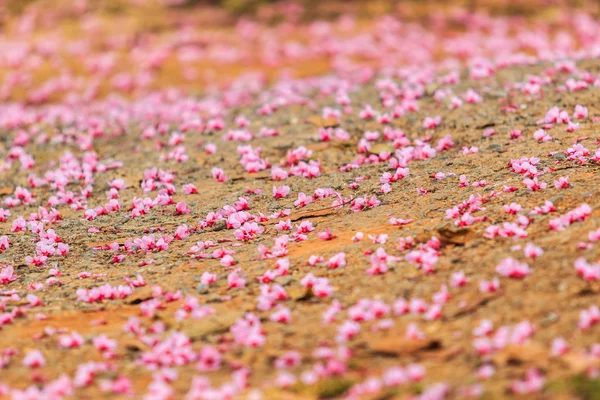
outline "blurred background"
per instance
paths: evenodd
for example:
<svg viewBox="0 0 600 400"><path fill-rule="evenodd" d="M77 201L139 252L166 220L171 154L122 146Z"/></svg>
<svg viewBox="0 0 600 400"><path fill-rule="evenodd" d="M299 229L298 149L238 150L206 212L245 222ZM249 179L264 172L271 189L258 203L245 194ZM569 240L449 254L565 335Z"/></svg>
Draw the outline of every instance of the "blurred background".
<svg viewBox="0 0 600 400"><path fill-rule="evenodd" d="M24 13L38 12L44 15L46 22L72 18L91 13L108 17L145 17L150 19L157 29L168 25L170 18L178 18L184 15L190 18L214 25L230 23L237 18L244 16L265 22L274 23L284 21L308 21L318 18L332 18L348 12L360 14L364 19L385 13L398 13L405 16L422 17L458 8L490 13L492 15L518 15L525 16L543 12L548 8L583 8L589 10L597 10L598 2L594 0L403 0L336 0L330 1L308 0L1 0L0 7L3 23L8 23L13 18ZM162 22L153 19L164 18Z"/></svg>
<svg viewBox="0 0 600 400"><path fill-rule="evenodd" d="M525 56L531 52L527 42L543 40L548 52L568 51L580 41L598 34L592 20L598 15L599 2L582 0L520 0L332 1L312 0L280 1L258 0L0 0L0 45L3 51L0 57L0 100L43 104L68 95L71 101L83 102L108 95L132 96L154 90L175 88L193 93L209 93L250 83L267 84L286 77L300 78L328 74L370 73L417 62L428 65L439 60L458 61L476 56L494 58L508 51ZM515 27L519 29L517 47L503 39L515 34ZM482 40L478 36L489 36L490 31L494 40ZM391 42L390 34L400 38ZM477 35L484 30L488 35Z"/></svg>

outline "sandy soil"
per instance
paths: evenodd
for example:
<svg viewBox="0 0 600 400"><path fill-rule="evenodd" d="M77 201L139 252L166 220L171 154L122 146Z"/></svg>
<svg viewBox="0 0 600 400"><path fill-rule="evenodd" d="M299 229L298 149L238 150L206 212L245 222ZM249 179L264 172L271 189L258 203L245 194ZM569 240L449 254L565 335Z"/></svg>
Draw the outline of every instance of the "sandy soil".
<svg viewBox="0 0 600 400"><path fill-rule="evenodd" d="M154 347L144 336L162 339L177 331L189 336L194 352L212 344L224 356L220 370L198 372L195 361L175 368L179 377L170 384L177 399L188 393L193 376L204 375L216 386L231 379L233 371L248 367L250 387L242 396L255 396L254 387L262 390L264 398L303 399L343 396L350 386L380 375L390 367L418 363L426 369L424 380L357 396L372 399L402 398L414 395L438 381L451 385L455 398L464 398L459 389L478 382L476 372L483 364L495 367L494 377L482 381L485 398L505 398L512 383L534 367L547 379L543 390L527 398L588 398L572 378L600 369L600 358L589 355L589 348L598 341L598 325L586 330L577 329L581 311L598 304L599 282L583 280L574 269L575 260L583 256L590 264L600 257L598 244L589 241L588 233L600 227L599 163L592 161L581 163L568 159L567 149L578 142L594 153L600 142L598 88L566 93L556 90L570 74L559 74L537 99L506 87L550 68L554 64L540 61L534 65L504 68L485 81L469 79L463 69L463 80L452 88L458 94L473 88L485 101L451 110L434 100L435 85L427 87L418 110L394 120L389 126L402 129L412 144L419 139L434 145L448 133L455 145L430 159L411 161L409 176L391 184L391 193L381 194L380 176L390 169L387 162L368 164L344 173L340 168L358 159L357 146L365 131L383 131L384 126L375 120L365 121L356 116L362 104L380 103L372 82L351 93L354 111L337 122L321 118L322 107L335 105L334 97L310 91L311 105L283 107L271 115L255 116L261 101L229 109L224 121L229 128L238 114L252 119L248 130L257 134L264 125L278 130L278 137L256 137L249 143L272 165L285 166L288 152L303 145L321 165L320 176L310 179L294 175L282 182L271 181L270 169L250 174L243 170L237 148L242 142L221 140L226 129L185 132L186 162L165 161L160 157L173 149L168 135L141 141L139 125L94 140L93 148L101 163L122 162L123 167L95 173L94 193L87 200L88 208L105 205L109 182L121 177L128 187L119 191L122 210L87 221L81 211L58 205L62 220L48 225L70 248L68 257L51 257L45 267L29 266L24 258L36 250L32 232L11 232L11 224L18 215L28 216L55 194L49 187L34 188L36 203L17 207L0 227L12 246L0 255L0 264L13 265L18 279L3 286L3 312L17 314L13 321L2 326L0 349L18 349L2 371L1 382L20 389L75 373L82 362L106 362L90 340L103 333L118 342L110 370L98 373L94 384L76 389L75 398L121 398L114 393L102 391L98 382L124 376L132 380L134 397L143 396L154 373L138 361ZM360 322L361 331L345 344L352 354L342 375L325 378L313 386L299 381L288 387L279 388L274 360L292 350L301 353L301 363L290 371L298 376L318 361L313 351L322 345L337 348L336 335L351 306L361 299L380 300L391 306L397 298L431 300L445 283L451 295L440 318L431 321L413 313ZM259 277L275 266L276 259L260 259L257 245L270 247L282 233L275 228L277 221L289 218L294 225L309 221L315 228L304 241L288 242L289 274L273 279L286 290L288 298L278 303L292 311L288 325L269 320L272 311L257 310L257 296L261 293ZM27 174L41 175L58 167L58 156L68 151L80 158L84 152L73 143L27 144L26 149L37 162L31 171L20 171L17 164L0 174L1 200L11 197L18 186L28 187ZM241 196L248 199L251 215L269 215L290 208L290 216L259 222L266 232L249 241L238 241L222 220L203 229L197 224L208 215L236 202ZM145 170L156 167L172 173L177 190L172 205L154 208L141 217L127 218L135 197L155 197L158 192L144 193L140 186ZM473 331L483 319L492 321L495 329L529 321L535 332L524 344L510 344L485 356L476 354ZM183 223L193 229L188 238L172 241L165 252L119 251L125 258L114 263L115 253L101 247L152 233L173 235ZM548 110L555 106L572 113L577 104L586 105L590 114L573 133L565 131L566 125L556 124L546 131L554 140L540 144L532 135ZM141 274L148 285L135 288L127 298L88 303L79 300L76 291L106 284L121 285ZM260 349L235 345L230 327L247 312L260 318L267 342ZM517 220L502 209L513 202L522 205L522 214L531 219L526 238L485 238L488 226ZM528 264L532 272L523 279L501 278L497 292L481 293L478 282L496 277L496 266L509 255ZM539 157L540 180L549 184L545 190L531 191L522 183L523 176L509 169L509 161L524 157ZM430 275L405 259L407 254L433 238L439 239L439 259ZM472 197L481 196L483 209L472 214L481 220L462 228L446 218L446 211ZM218 243L206 253L222 247L234 251L235 266L225 267L216 258L197 259L187 253L197 241ZM310 195L318 188L333 188L348 202L340 207L332 206L333 197L314 201L301 209L293 204L300 192ZM590 216L559 231L549 230L550 221L586 203L592 208ZM204 318L178 320L176 313L188 295L215 311ZM308 273L328 279L334 292L321 300L299 283ZM388 263L389 271L380 275L367 274L370 254L380 247L399 260ZM307 264L311 255L329 258L344 251L348 265L335 269ZM319 140L318 129L323 126L343 127L351 136L347 142ZM147 330L154 324L164 324L164 334L133 335L123 327L134 316ZM21 357L32 349L42 350L48 366L33 370L21 364ZM56 346L62 331L82 334L85 344L74 350ZM349 199L375 195L382 203L373 209L353 212ZM551 344L556 337L563 337L572 349L563 356L551 355ZM17 130L5 130L0 140L0 154L7 156ZM336 300L343 306L334 323L324 324L322 315ZM245 288L228 288L227 276L237 268L246 280ZM534 260L523 257L523 247L529 242L543 248L543 254ZM390 142L378 139L366 155L395 150ZM435 131L422 128L423 118L440 114L442 123ZM453 274L463 271L469 284L459 288L449 286ZM288 197L273 199L272 187L287 184L292 190ZM408 339L404 333L412 322L425 334L423 339ZM557 210L541 216L529 213L549 200ZM162 305L150 316L143 316L142 308L155 297ZM598 74L599 61L578 61L579 69ZM221 167L230 178L224 184L213 179L210 168ZM152 290L157 285L165 292L181 292L181 299L170 301ZM217 282L207 287L199 282L203 272L215 273ZM57 262L59 285L48 284L49 270ZM34 292L44 304L31 309L25 297ZM556 189L552 181L568 175L570 188ZM184 200L192 212L176 216L175 204ZM198 187L198 194L184 194L180 186L190 183ZM416 244L409 249L401 248L399 240L411 236ZM413 220L402 227L389 224L390 217ZM385 244L374 244L368 235L389 235ZM324 241L315 234L329 228L335 237ZM217 154L205 154L206 143L216 143ZM478 153L463 155L462 147L478 147ZM471 184L460 188L459 176L464 174ZM511 138L510 130L522 129L522 138ZM31 284L47 281L43 288L33 292ZM365 233L362 241L352 242L358 231ZM497 132L489 138L482 135L489 127ZM61 136L57 130L48 130L49 138ZM472 183L484 180L486 186L473 188ZM441 171L449 176L441 180L433 176ZM71 183L69 190L80 190L80 183ZM247 188L263 190L260 194L248 193ZM514 186L517 191L505 191L504 186ZM84 270L93 277L79 278ZM507 112L506 104L518 105Z"/></svg>

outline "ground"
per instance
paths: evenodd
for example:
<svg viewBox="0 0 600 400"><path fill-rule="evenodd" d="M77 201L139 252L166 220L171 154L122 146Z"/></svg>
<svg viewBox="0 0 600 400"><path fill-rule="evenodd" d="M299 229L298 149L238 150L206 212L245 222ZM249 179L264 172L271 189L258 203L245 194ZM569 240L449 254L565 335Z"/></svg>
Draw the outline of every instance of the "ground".
<svg viewBox="0 0 600 400"><path fill-rule="evenodd" d="M436 399L436 390L455 398L480 395L492 399L516 395L515 383L534 370L545 378L542 386L525 389L527 398L596 398L600 355L596 349L599 315L586 327L581 312L598 305L598 239L600 196L597 180L600 110L597 106L600 65L589 44L568 21L564 33L581 41L563 56L544 57L540 47L504 66L500 57L490 64L493 72L482 78L473 75L475 56L493 57L494 45L482 52L466 50L473 58L438 68L385 69L386 60L379 56L336 67L329 78L315 78L335 64L326 53L309 56L291 72L297 81L274 78L291 64L283 60L262 79L242 78L210 95L188 94L184 83L165 93L174 49L169 43L167 60L155 68L152 84L121 91L105 73L95 82L101 89L88 101L79 83L65 84L65 92L79 94L69 99L58 86L42 102L31 98L36 85L12 90L2 111L0 197L9 213L0 228L11 245L0 254L1 265L12 265L17 279L3 281L3 320L0 349L5 349L2 392L16 399L30 385L45 390L64 373L74 382L72 398L170 398L204 398L189 388L194 377L206 376L214 389L248 372L248 384L232 388L235 398L407 398L424 393ZM265 230L241 240L223 218L211 223L209 213L237 214L247 199L249 218ZM255 348L232 332L249 313L259 318L265 343ZM70 250L33 266L25 257L41 254L39 241L59 245L41 237L50 228ZM377 380L392 367L423 366L425 375L394 386ZM130 294L114 299L89 300L81 291L107 284L130 288ZM331 348L342 371L325 370L313 384L303 371L319 371L318 348ZM159 189L143 191L154 168L170 172L171 178L155 177L169 204L140 205L136 199L158 199ZM384 173L397 171L392 161L408 155L408 175L390 183L391 192L382 193ZM301 281L309 274L328 280L332 293L321 298ZM168 249L143 251L134 238L168 235ZM203 370L198 359L206 347L217 350L223 361L214 371ZM496 270L509 256L529 266L525 277ZM473 332L487 319L493 324L488 355ZM282 234L290 235L286 254L261 256L260 245L270 249ZM448 56L435 31L427 58L427 65ZM517 173L510 162L526 156L540 159L532 173ZM387 123L378 119L381 113L393 114L395 108L382 105L382 95L389 94L404 111ZM40 234L31 224L24 233L13 228L18 217L46 220ZM424 312L398 312L400 298L425 301ZM258 280L286 258L290 268L268 284ZM21 361L32 350L41 350L46 365L35 369ZM110 193L111 185L122 209L97 215ZM292 351L300 353L300 363L286 370L273 365ZM361 331L347 340L340 339L343 324L355 318ZM347 92L353 109L329 116L326 107L344 110L335 95ZM93 340L102 334L116 342L115 351L99 351ZM348 140L322 140L327 128L346 130ZM80 345L59 346L60 338L75 331L84 339ZM233 251L234 265L226 266L212 251L221 248ZM364 299L382 302L393 308L376 317ZM300 173L280 181L272 180L273 166ZM133 387L125 394L105 383L127 378ZM274 322L271 315L283 307L291 311L288 323ZM366 21L364 35L383 35L386 30ZM548 187L531 190L523 179L535 176ZM577 259L584 259L590 273L586 280L575 269ZM509 221L504 230L526 233L491 235L492 227ZM365 321L351 315L355 304L366 304ZM43 215L38 206L58 209L60 221ZM147 52L167 36L164 32L139 48ZM459 82L445 83L439 79L449 71L458 71ZM272 300L266 288L284 288L285 298ZM326 261L344 252L346 264L336 268ZM337 301L341 310L327 323L323 316ZM553 120L552 107L567 111L567 121ZM252 132L251 140L225 140L240 131ZM497 290L481 290L481 281L500 280ZM289 185L289 195L276 199L272 188ZM301 192L314 200L303 208L294 204ZM384 130L401 129L400 141L384 137ZM542 249L542 255L527 257L527 243ZM374 118L360 118L366 103L375 109ZM539 81L540 91L526 94L525 84ZM20 187L35 195L31 204L24 204ZM45 62L61 65L70 57L54 55ZM198 242L214 241L215 247L191 251ZM439 126L424 127L426 118L441 116ZM205 272L217 274L214 284L200 282ZM241 71L247 58L241 58L226 68ZM231 284L236 271L246 281L242 288ZM378 204L362 207L357 199L374 197ZM276 223L290 219L292 230L277 230ZM168 342L177 331L185 336L184 344ZM459 271L465 274L466 285L452 285ZM403 50L390 43L395 59L403 60ZM493 377L481 378L481 366L494 369ZM144 52L122 56L151 62ZM426 155L449 135L452 143ZM332 196L319 199L318 188L330 188ZM552 140L543 141L533 136L541 128ZM214 167L228 175L224 183L215 178ZM301 222L315 230L294 235ZM447 106L454 94L462 99L460 107ZM194 184L198 193L185 194L183 184ZM512 214L503 209L513 202L522 208ZM584 87L573 89L568 79L585 81ZM569 350L558 350L557 337L565 339ZM367 66L380 75L359 77ZM576 116L577 105L587 107L587 116ZM306 177L309 160L319 173ZM238 127L240 114L248 118L248 127ZM261 134L263 126L273 128L278 135ZM365 133L376 131L381 135L365 142ZM483 99L468 101L470 88ZM234 48L243 52L243 41L234 38ZM308 263L311 256L324 257L315 266ZM553 183L568 176L568 188ZM549 200L554 208L535 213ZM208 143L216 143L216 153L205 151ZM141 330L123 328L137 320ZM334 238L316 236L329 228ZM442 29L457 35L464 27ZM182 225L188 233L173 240ZM291 40L312 27L290 33ZM390 224L390 217L405 220L402 224ZM563 22L544 22L542 30ZM105 51L94 46L90 58ZM29 169L24 153L36 161ZM383 273L366 272L375 264ZM383 251L384 263L372 260ZM79 194L91 184L88 198ZM557 230L554 220L566 214ZM178 361L166 355L181 351ZM190 211L177 212L183 201ZM406 334L416 327L422 336ZM224 387L213 396L224 399ZM244 327L242 338L255 331ZM120 97L105 97L117 89ZM578 48L591 53L573 55ZM140 274L144 282L131 283ZM224 128L210 124L222 120ZM413 26L399 28L408 34Z"/></svg>

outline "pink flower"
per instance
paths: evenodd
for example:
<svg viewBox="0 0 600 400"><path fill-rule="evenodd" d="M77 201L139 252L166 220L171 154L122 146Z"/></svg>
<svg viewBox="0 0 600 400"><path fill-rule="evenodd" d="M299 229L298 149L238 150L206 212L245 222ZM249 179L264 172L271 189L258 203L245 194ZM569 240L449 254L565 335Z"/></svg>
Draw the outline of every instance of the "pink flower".
<svg viewBox="0 0 600 400"><path fill-rule="evenodd" d="M589 264L582 256L575 261L575 271L577 271L577 274L587 281L595 281L600 279L600 265L594 264Z"/></svg>
<svg viewBox="0 0 600 400"><path fill-rule="evenodd" d="M529 266L525 263L521 263L514 259L509 257L502 260L496 268L496 270L500 275L512 278L523 278L530 274Z"/></svg>
<svg viewBox="0 0 600 400"><path fill-rule="evenodd" d="M23 365L30 368L36 368L43 367L47 364L46 363L45 359L42 353L38 350L30 350L26 355L23 360Z"/></svg>
<svg viewBox="0 0 600 400"><path fill-rule="evenodd" d="M478 326L473 329L473 336L479 337L484 336L489 336L493 331L493 325L492 321L488 320L481 320Z"/></svg>
<svg viewBox="0 0 600 400"><path fill-rule="evenodd" d="M90 221L95 220L97 216L97 212L93 209L89 209L84 212L84 219Z"/></svg>
<svg viewBox="0 0 600 400"><path fill-rule="evenodd" d="M0 272L0 284L7 284L17 279L17 277L14 273L14 269L12 265L5 265L7 266L2 266L2 268Z"/></svg>
<svg viewBox="0 0 600 400"><path fill-rule="evenodd" d="M414 340L420 340L424 338L425 338L425 336L423 332L421 332L417 325L414 323L409 323L405 335L406 338Z"/></svg>
<svg viewBox="0 0 600 400"><path fill-rule="evenodd" d="M503 208L504 211L509 214L517 214L522 209L521 205L520 205L516 203L512 203L508 205L504 205Z"/></svg>
<svg viewBox="0 0 600 400"><path fill-rule="evenodd" d="M116 350L117 344L116 340L111 339L105 335L98 335L93 338L92 341L93 346L99 351L103 353L108 353L108 354L112 353Z"/></svg>
<svg viewBox="0 0 600 400"><path fill-rule="evenodd" d="M600 241L600 228L597 229L589 232L588 235L588 239L592 242Z"/></svg>
<svg viewBox="0 0 600 400"><path fill-rule="evenodd" d="M213 167L211 171L213 179L217 180L219 182L226 182L228 179L228 177L227 177L222 169L215 167Z"/></svg>
<svg viewBox="0 0 600 400"><path fill-rule="evenodd" d="M10 211L0 207L0 222L6 222L7 218L6 217L11 215Z"/></svg>
<svg viewBox="0 0 600 400"><path fill-rule="evenodd" d="M359 113L359 118L365 120L373 119L375 115L375 112L371 106L367 104Z"/></svg>
<svg viewBox="0 0 600 400"><path fill-rule="evenodd" d="M124 180L120 178L119 178L108 182L110 187L117 190L122 190L126 188L127 186Z"/></svg>
<svg viewBox="0 0 600 400"><path fill-rule="evenodd" d="M295 375L289 372L288 372L283 371L279 372L275 380L275 386L279 387L280 388L287 388L294 385L297 381L297 379Z"/></svg>
<svg viewBox="0 0 600 400"><path fill-rule="evenodd" d="M550 230L563 230L570 225L575 222L583 221L588 218L591 214L591 208L588 204L584 203L576 208L557 218L550 220L549 225Z"/></svg>
<svg viewBox="0 0 600 400"><path fill-rule="evenodd" d="M410 364L406 366L406 373L410 381L414 382L418 382L422 380L425 376L425 369L422 365L418 364Z"/></svg>
<svg viewBox="0 0 600 400"><path fill-rule="evenodd" d="M579 129L580 124L575 122L569 121L566 130L568 132L573 132L578 129Z"/></svg>
<svg viewBox="0 0 600 400"><path fill-rule="evenodd" d="M527 178L523 180L523 183L532 191L536 191L541 189L545 189L547 186L547 184L543 182L538 182L538 178L534 177L533 179Z"/></svg>
<svg viewBox="0 0 600 400"><path fill-rule="evenodd" d="M556 107L553 107L546 113L544 118L544 122L549 123L553 123L558 122L560 111L559 107L554 106Z"/></svg>
<svg viewBox="0 0 600 400"><path fill-rule="evenodd" d="M83 337L76 332L72 332L71 334L66 334L59 337L59 341L58 343L60 347L67 348L77 348L81 346L84 342L84 341Z"/></svg>
<svg viewBox="0 0 600 400"><path fill-rule="evenodd" d="M575 111L574 112L573 117L577 119L586 119L588 116L588 109L585 107L580 105L576 105L575 107Z"/></svg>
<svg viewBox="0 0 600 400"><path fill-rule="evenodd" d="M368 235L369 239L371 239L372 243L377 244L385 244L388 238L388 235L386 234L382 234L378 235Z"/></svg>
<svg viewBox="0 0 600 400"><path fill-rule="evenodd" d="M285 323L289 323L291 320L291 314L289 309L285 307L280 307L278 310L271 314L270 319L270 320L274 322Z"/></svg>
<svg viewBox="0 0 600 400"><path fill-rule="evenodd" d="M535 369L531 369L527 371L525 380L517 380L512 383L510 387L511 391L517 394L526 394L533 393L541 391L544 385L545 380L543 376Z"/></svg>
<svg viewBox="0 0 600 400"><path fill-rule="evenodd" d="M276 166L273 166L271 170L271 178L275 181L280 181L284 180L288 178L288 172Z"/></svg>
<svg viewBox="0 0 600 400"><path fill-rule="evenodd" d="M220 369L222 361L222 357L218 350L212 346L208 345L203 346L198 356L198 362L196 365L198 370L203 371L215 371Z"/></svg>
<svg viewBox="0 0 600 400"><path fill-rule="evenodd" d="M496 132L494 128L486 128L483 133L483 137L490 137L496 134Z"/></svg>
<svg viewBox="0 0 600 400"><path fill-rule="evenodd" d="M479 149L478 148L474 146L468 147L469 146L465 146L461 149L461 153L464 155L467 155L474 154L478 153Z"/></svg>
<svg viewBox="0 0 600 400"><path fill-rule="evenodd" d="M245 222L242 226L234 231L234 236L239 240L247 241L252 239L261 234L265 231L264 227L259 225L255 222Z"/></svg>
<svg viewBox="0 0 600 400"><path fill-rule="evenodd" d="M326 263L327 266L332 269L335 269L340 267L344 267L346 264L345 254L344 252L340 252L331 257Z"/></svg>
<svg viewBox="0 0 600 400"><path fill-rule="evenodd" d="M213 143L207 143L205 147L205 153L208 154L215 154L217 150L217 146Z"/></svg>
<svg viewBox="0 0 600 400"><path fill-rule="evenodd" d="M263 332L260 320L252 314L246 314L245 316L239 319L231 326L230 331L234 338L234 342L239 345L257 348L263 346L266 340L265 336Z"/></svg>
<svg viewBox="0 0 600 400"><path fill-rule="evenodd" d="M388 270L387 264L385 260L382 260L375 256L371 256L371 266L365 271L370 275L377 275L386 273Z"/></svg>
<svg viewBox="0 0 600 400"><path fill-rule="evenodd" d="M495 369L492 365L488 364L486 364L482 366L477 370L477 377L480 379L488 379L492 377L495 373Z"/></svg>
<svg viewBox="0 0 600 400"><path fill-rule="evenodd" d="M11 232L25 232L26 230L26 222L24 218L20 216L12 222Z"/></svg>
<svg viewBox="0 0 600 400"><path fill-rule="evenodd" d="M554 339L553 340L551 346L551 351L553 356L560 356L566 354L569 350L569 348L567 342L562 337L558 337Z"/></svg>
<svg viewBox="0 0 600 400"><path fill-rule="evenodd" d="M302 357L300 353L296 351L288 351L274 361L274 366L278 369L288 369L298 367L301 363Z"/></svg>
<svg viewBox="0 0 600 400"><path fill-rule="evenodd" d="M183 223L183 225L177 227L175 231L174 238L176 240L181 240L189 237L190 235L190 231L187 225Z"/></svg>
<svg viewBox="0 0 600 400"><path fill-rule="evenodd" d="M579 320L578 327L582 330L586 330L588 329L600 321L600 310L597 306L593 305L588 308L581 311Z"/></svg>
<svg viewBox="0 0 600 400"><path fill-rule="evenodd" d="M317 235L320 239L325 240L331 240L335 238L337 236L333 235L333 234L329 228L325 228L327 229L323 232L318 232Z"/></svg>
<svg viewBox="0 0 600 400"><path fill-rule="evenodd" d="M273 195L275 199L279 199L282 198L287 197L290 192L290 187L285 185L281 185L283 186L274 186L273 189Z"/></svg>
<svg viewBox="0 0 600 400"><path fill-rule="evenodd" d="M352 238L352 241L355 242L361 241L363 239L364 235L362 232L356 232Z"/></svg>
<svg viewBox="0 0 600 400"><path fill-rule="evenodd" d="M308 265L314 266L319 263L323 262L324 258L322 256L312 255L310 255L308 261Z"/></svg>
<svg viewBox="0 0 600 400"><path fill-rule="evenodd" d="M551 136L544 130L543 129L539 129L535 131L533 135L534 139L541 143L544 142L552 141L553 140Z"/></svg>
<svg viewBox="0 0 600 400"><path fill-rule="evenodd" d="M10 247L10 243L8 239L8 236L4 235L5 236L0 236L0 254L1 254Z"/></svg>
<svg viewBox="0 0 600 400"><path fill-rule="evenodd" d="M318 278L312 287L312 290L315 296L322 298L330 296L333 292L333 288L331 287L327 278Z"/></svg>
<svg viewBox="0 0 600 400"><path fill-rule="evenodd" d="M112 381L105 381L100 383L101 389L105 391L109 391L115 394L126 395L132 395L132 384L130 379L123 377L119 377Z"/></svg>
<svg viewBox="0 0 600 400"><path fill-rule="evenodd" d="M179 202L176 204L176 208L175 215L180 215L189 214L191 211L188 207L186 203L186 202L181 201L183 202Z"/></svg>
<svg viewBox="0 0 600 400"><path fill-rule="evenodd" d="M569 187L569 178L568 176L566 177L559 177L557 181L556 179L554 182L555 187L558 189L564 189Z"/></svg>
<svg viewBox="0 0 600 400"><path fill-rule="evenodd" d="M526 257L534 259L538 257L543 254L543 250L539 247L531 243L529 243L524 247L524 252Z"/></svg>
<svg viewBox="0 0 600 400"><path fill-rule="evenodd" d="M495 292L499 290L500 284L498 278L494 278L492 281L480 280L479 285L480 291L485 293L488 292Z"/></svg>
<svg viewBox="0 0 600 400"><path fill-rule="evenodd" d="M437 116L432 118L431 117L427 117L424 119L423 126L426 129L434 129L440 125L441 121L441 116Z"/></svg>
<svg viewBox="0 0 600 400"><path fill-rule="evenodd" d="M236 264L236 262L232 256L228 254L226 254L221 258L220 265L224 267L228 267L232 266Z"/></svg>
<svg viewBox="0 0 600 400"><path fill-rule="evenodd" d="M215 282L216 282L216 274L212 274L208 272L204 272L201 277L201 283L207 285L207 286Z"/></svg>
<svg viewBox="0 0 600 400"><path fill-rule="evenodd" d="M483 100L479 94L471 88L469 88L465 93L462 98L468 103L473 104L477 103L481 103Z"/></svg>
<svg viewBox="0 0 600 400"><path fill-rule="evenodd" d="M236 288L242 288L245 286L246 282L242 277L240 277L238 273L240 271L239 269L230 273L227 278L228 286L229 289Z"/></svg>
<svg viewBox="0 0 600 400"><path fill-rule="evenodd" d="M464 286L466 286L468 282L467 281L466 277L463 271L458 271L460 272L453 273L451 277L450 284L451 286L456 288Z"/></svg>
<svg viewBox="0 0 600 400"><path fill-rule="evenodd" d="M294 206L300 208L304 207L311 203L312 203L313 199L302 192L301 191L298 195L298 199L294 202Z"/></svg>
<svg viewBox="0 0 600 400"><path fill-rule="evenodd" d="M285 221L284 220L280 220L275 226L275 229L278 230L291 230L292 228L291 220L289 219Z"/></svg>
<svg viewBox="0 0 600 400"><path fill-rule="evenodd" d="M183 187L183 192L188 195L193 194L197 194L198 192L198 191L195 185L191 184L184 184Z"/></svg>
<svg viewBox="0 0 600 400"><path fill-rule="evenodd" d="M429 321L440 319L442 316L442 305L438 304L435 304L430 306L426 313L424 314L424 318Z"/></svg>
<svg viewBox="0 0 600 400"><path fill-rule="evenodd" d="M26 297L27 301L29 302L29 306L32 307L36 307L41 306L44 304L42 302L36 295L32 294L28 294Z"/></svg>
<svg viewBox="0 0 600 400"><path fill-rule="evenodd" d="M339 343L343 343L348 341L355 337L360 331L360 326L357 322L347 320L338 328L338 332L335 340Z"/></svg>

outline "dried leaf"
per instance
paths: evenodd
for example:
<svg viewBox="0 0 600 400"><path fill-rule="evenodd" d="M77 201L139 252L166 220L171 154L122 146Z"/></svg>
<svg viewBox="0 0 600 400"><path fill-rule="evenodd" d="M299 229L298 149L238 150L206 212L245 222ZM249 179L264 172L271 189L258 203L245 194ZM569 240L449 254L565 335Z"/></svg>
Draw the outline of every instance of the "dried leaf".
<svg viewBox="0 0 600 400"><path fill-rule="evenodd" d="M513 344L509 344L501 351L494 355L493 359L495 363L499 365L522 364L531 364L543 368L547 367L550 358L548 349L541 345L534 343L522 344L524 345Z"/></svg>
<svg viewBox="0 0 600 400"><path fill-rule="evenodd" d="M137 289L130 295L125 299L125 303L131 305L138 304L153 297L152 287L148 286L144 286L143 288Z"/></svg>
<svg viewBox="0 0 600 400"><path fill-rule="evenodd" d="M367 342L368 345L371 351L375 353L387 355L393 355L398 356L416 353L420 351L437 349L441 348L441 343L436 340L427 338L425 339L411 339L400 336L389 336L382 339Z"/></svg>
<svg viewBox="0 0 600 400"><path fill-rule="evenodd" d="M337 119L333 118L321 118L323 117L317 115L313 115L313 116L307 118L305 122L311 123L319 127L334 127L339 125L339 121Z"/></svg>
<svg viewBox="0 0 600 400"><path fill-rule="evenodd" d="M210 334L223 333L227 331L243 314L241 311L232 311L228 312L224 312L206 317L198 320L186 320L183 325L182 330L191 340L199 340Z"/></svg>
<svg viewBox="0 0 600 400"><path fill-rule="evenodd" d="M600 368L600 360L594 358L580 353L569 353L558 358L571 372L576 373L582 373L592 368Z"/></svg>

